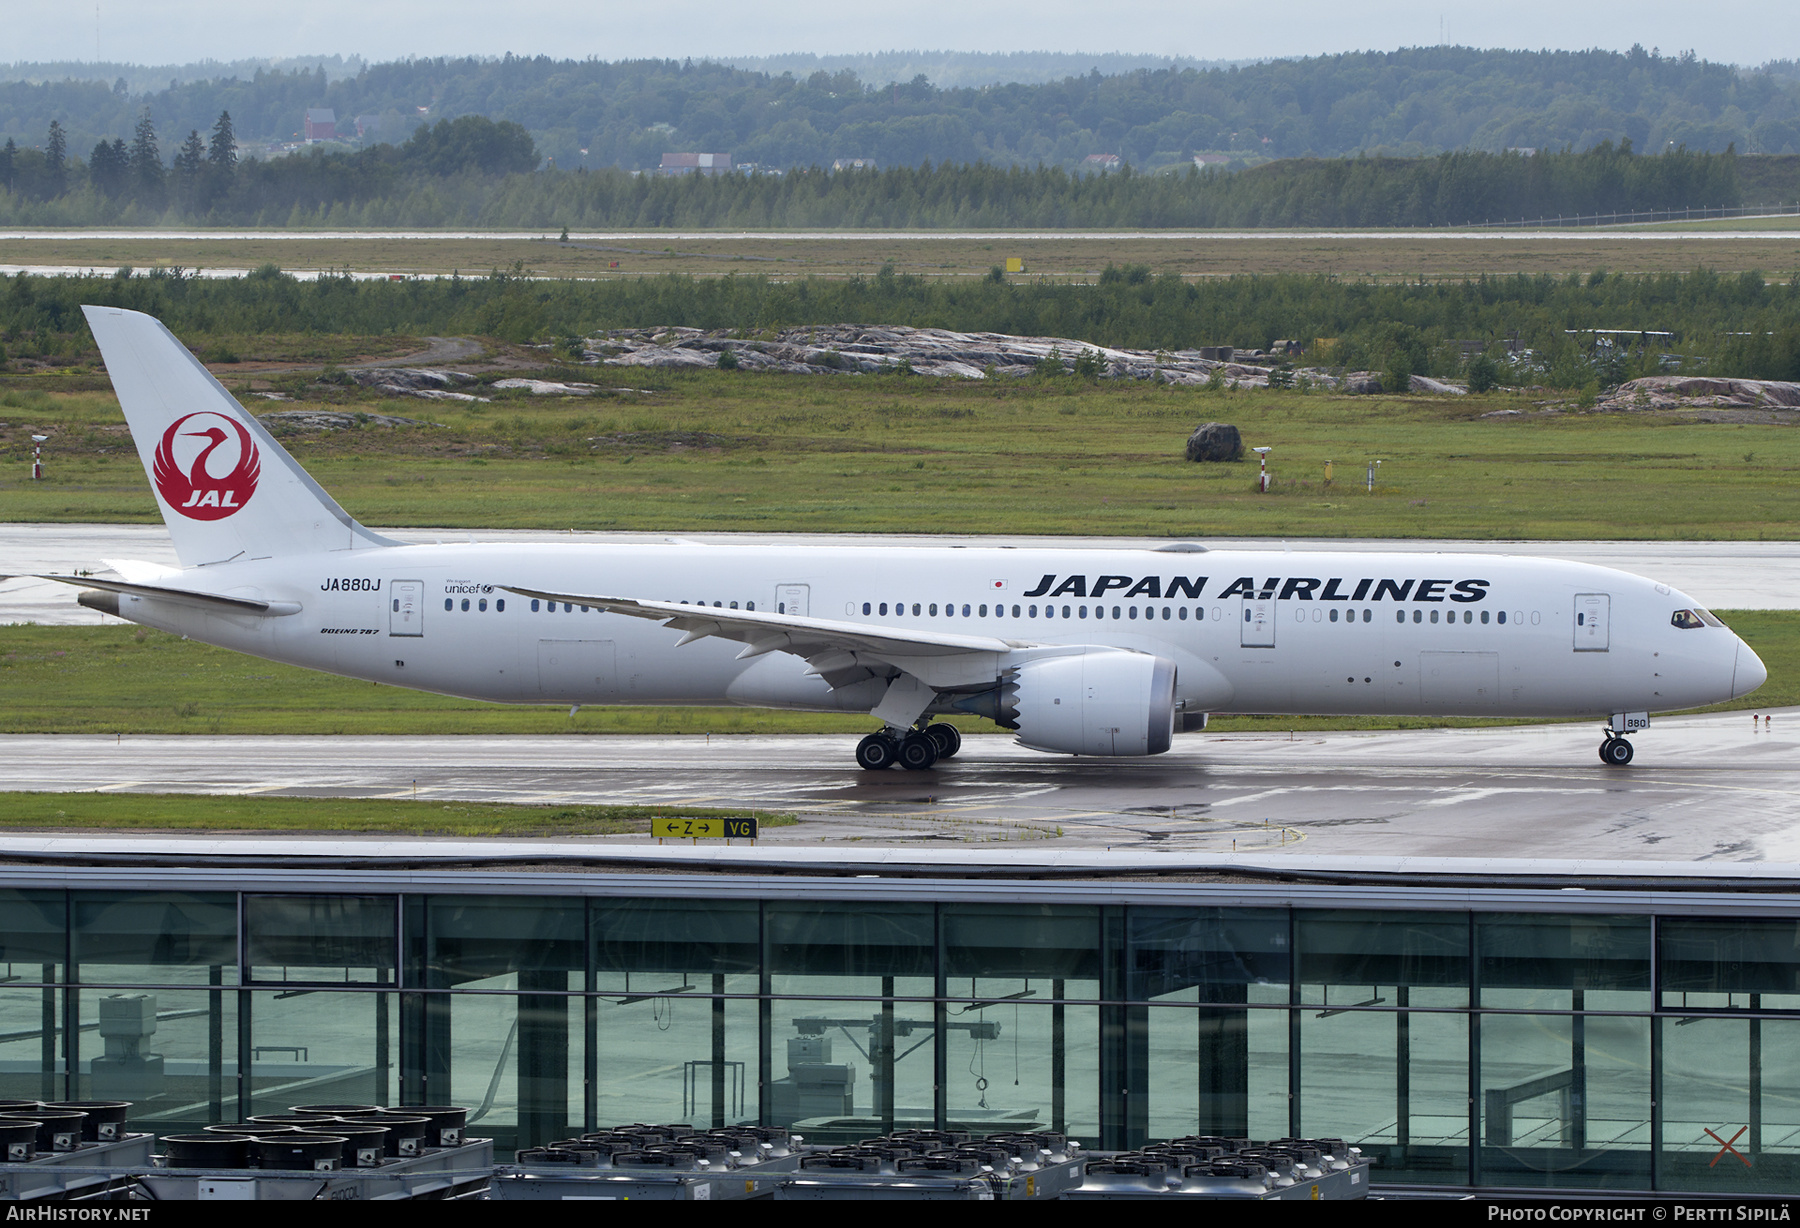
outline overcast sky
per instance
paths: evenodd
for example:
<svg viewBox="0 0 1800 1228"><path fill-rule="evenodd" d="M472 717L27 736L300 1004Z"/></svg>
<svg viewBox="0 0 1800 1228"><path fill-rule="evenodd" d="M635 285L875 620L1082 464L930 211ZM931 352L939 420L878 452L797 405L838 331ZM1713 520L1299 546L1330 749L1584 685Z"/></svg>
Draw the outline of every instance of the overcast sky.
<svg viewBox="0 0 1800 1228"><path fill-rule="evenodd" d="M1800 5L1790 0L1632 0L1570 4L1563 0L1515 0L1510 5L1456 6L1412 0L1287 0L1272 4L1147 0L1077 3L1066 0L913 0L899 4L845 4L838 0L786 0L782 4L688 0L625 4L612 0L308 0L274 5L221 0L7 0L0 7L0 61L90 59L151 63L307 54L359 54L374 61L410 56L517 53L600 59L865 52L890 50L1162 52L1205 59L1293 56L1453 42L1481 47L1623 49L1637 42L1670 54L1690 48L1709 59L1752 65L1774 58L1800 58Z"/></svg>

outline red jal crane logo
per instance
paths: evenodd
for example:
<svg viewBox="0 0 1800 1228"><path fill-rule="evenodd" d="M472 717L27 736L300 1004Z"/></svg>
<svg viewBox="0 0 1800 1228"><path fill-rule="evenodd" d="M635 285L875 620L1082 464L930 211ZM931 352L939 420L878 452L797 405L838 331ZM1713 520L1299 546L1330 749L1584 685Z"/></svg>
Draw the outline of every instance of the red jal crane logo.
<svg viewBox="0 0 1800 1228"><path fill-rule="evenodd" d="M182 416L165 431L154 455L152 480L167 505L190 519L209 521L223 519L242 509L254 492L261 472L257 447L242 424L219 413L205 412Z"/></svg>

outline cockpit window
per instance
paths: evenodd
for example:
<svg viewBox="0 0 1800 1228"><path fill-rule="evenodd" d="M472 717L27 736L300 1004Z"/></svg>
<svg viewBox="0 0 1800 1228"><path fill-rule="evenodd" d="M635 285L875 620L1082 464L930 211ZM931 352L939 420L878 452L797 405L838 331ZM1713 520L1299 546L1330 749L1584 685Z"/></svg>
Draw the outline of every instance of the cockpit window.
<svg viewBox="0 0 1800 1228"><path fill-rule="evenodd" d="M1698 613L1693 610L1684 609L1676 611L1672 616L1671 622L1674 627L1682 629L1698 629L1706 625Z"/></svg>
<svg viewBox="0 0 1800 1228"><path fill-rule="evenodd" d="M1701 619L1706 625L1719 628L1723 628L1726 625L1709 611L1702 608L1695 611Z"/></svg>

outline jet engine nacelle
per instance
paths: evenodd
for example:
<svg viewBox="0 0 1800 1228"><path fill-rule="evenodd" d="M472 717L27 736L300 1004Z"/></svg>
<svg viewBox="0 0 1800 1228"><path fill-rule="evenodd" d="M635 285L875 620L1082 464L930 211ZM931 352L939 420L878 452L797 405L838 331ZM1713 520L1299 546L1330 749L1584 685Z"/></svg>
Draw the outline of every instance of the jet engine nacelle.
<svg viewBox="0 0 1800 1228"><path fill-rule="evenodd" d="M1008 688L1020 745L1043 751L1098 756L1138 756L1162 753L1171 747L1175 718L1176 665L1170 660L1142 653L1102 650L1032 661L1020 667Z"/></svg>

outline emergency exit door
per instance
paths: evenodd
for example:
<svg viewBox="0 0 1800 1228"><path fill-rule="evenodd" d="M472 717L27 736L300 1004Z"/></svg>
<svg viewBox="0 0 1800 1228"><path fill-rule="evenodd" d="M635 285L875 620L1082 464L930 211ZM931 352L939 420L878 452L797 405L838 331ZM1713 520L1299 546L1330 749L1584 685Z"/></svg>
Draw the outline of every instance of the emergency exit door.
<svg viewBox="0 0 1800 1228"><path fill-rule="evenodd" d="M1575 599L1574 632L1574 651L1609 651L1609 616L1610 596L1606 594L1578 594Z"/></svg>
<svg viewBox="0 0 1800 1228"><path fill-rule="evenodd" d="M1273 599L1258 599L1247 597L1242 599L1241 626L1241 647L1273 648L1275 644L1276 603Z"/></svg>
<svg viewBox="0 0 1800 1228"><path fill-rule="evenodd" d="M777 588L777 613L803 617L807 616L809 604L809 584L783 584Z"/></svg>
<svg viewBox="0 0 1800 1228"><path fill-rule="evenodd" d="M390 581L389 589L390 621L390 636L422 637L423 595L423 582L415 580Z"/></svg>

